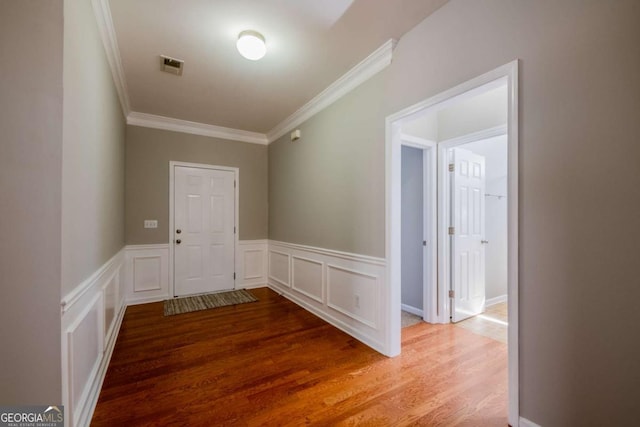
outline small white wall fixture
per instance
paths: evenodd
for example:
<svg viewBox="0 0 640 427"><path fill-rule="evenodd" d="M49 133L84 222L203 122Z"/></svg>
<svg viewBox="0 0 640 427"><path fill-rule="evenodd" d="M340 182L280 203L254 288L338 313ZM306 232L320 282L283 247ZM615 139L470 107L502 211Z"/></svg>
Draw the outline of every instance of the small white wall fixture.
<svg viewBox="0 0 640 427"><path fill-rule="evenodd" d="M518 59L389 116L386 119L385 157L386 161L386 254L387 274L386 281L389 285L386 289L384 312L388 313L388 326L383 353L391 357L399 355L401 351L401 240L401 218L400 214L402 123L406 120L438 111L445 107L461 100L471 98L499 86L506 84L508 93L508 117L507 121L508 157L508 311L508 416L509 424L515 426L519 424L519 391L518 316L518 129ZM424 317L429 321L436 323L449 323L448 299L442 287L446 282L445 269L438 268L438 291L434 298L440 302L436 312ZM445 228L442 216L443 212L438 211L438 253L441 258L444 250L442 243L448 239L441 234ZM438 164L438 177L442 177L444 163L441 158ZM425 294L425 312L433 309L432 300L428 302ZM438 194L438 204L441 206L443 194Z"/></svg>

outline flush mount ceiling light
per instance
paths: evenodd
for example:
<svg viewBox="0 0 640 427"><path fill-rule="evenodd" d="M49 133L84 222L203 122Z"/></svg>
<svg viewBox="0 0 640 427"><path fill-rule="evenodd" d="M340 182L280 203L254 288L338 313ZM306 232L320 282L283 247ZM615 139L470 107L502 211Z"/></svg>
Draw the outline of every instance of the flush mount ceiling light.
<svg viewBox="0 0 640 427"><path fill-rule="evenodd" d="M250 60L260 60L266 53L266 46L264 37L256 31L251 30L241 31L238 37L237 44L237 48L242 56Z"/></svg>

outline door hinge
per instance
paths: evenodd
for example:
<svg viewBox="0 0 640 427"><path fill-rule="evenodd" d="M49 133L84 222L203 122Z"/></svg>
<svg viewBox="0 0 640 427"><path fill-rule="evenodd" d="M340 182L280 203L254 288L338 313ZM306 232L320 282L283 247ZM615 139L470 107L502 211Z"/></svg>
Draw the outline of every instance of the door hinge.
<svg viewBox="0 0 640 427"><path fill-rule="evenodd" d="M454 235L455 233L455 227L449 227L448 230L448 234L450 235Z"/></svg>
<svg viewBox="0 0 640 427"><path fill-rule="evenodd" d="M449 290L449 298L455 298L455 291L453 290Z"/></svg>
<svg viewBox="0 0 640 427"><path fill-rule="evenodd" d="M455 166L452 162L450 165L449 163L448 170L451 172L455 171Z"/></svg>
<svg viewBox="0 0 640 427"><path fill-rule="evenodd" d="M234 234L236 234L236 226L234 226Z"/></svg>
<svg viewBox="0 0 640 427"><path fill-rule="evenodd" d="M234 188L236 188L236 184L237 186L235 179L234 181Z"/></svg>
<svg viewBox="0 0 640 427"><path fill-rule="evenodd" d="M425 240L424 239L422 243L423 245L424 246L426 247L427 245L427 241Z"/></svg>
<svg viewBox="0 0 640 427"><path fill-rule="evenodd" d="M236 274L234 271L233 275L233 279L236 280Z"/></svg>

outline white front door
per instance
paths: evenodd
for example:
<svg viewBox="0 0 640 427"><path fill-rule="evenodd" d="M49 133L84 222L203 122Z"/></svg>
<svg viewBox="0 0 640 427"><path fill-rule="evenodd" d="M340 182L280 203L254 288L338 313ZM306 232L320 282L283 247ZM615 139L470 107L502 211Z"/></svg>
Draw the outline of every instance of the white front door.
<svg viewBox="0 0 640 427"><path fill-rule="evenodd" d="M451 151L451 162L454 166L451 176L451 207L453 234L451 238L451 281L454 294L452 301L452 321L457 322L478 314L484 311L485 299L485 251L484 247L485 225L485 158L468 150L454 147Z"/></svg>
<svg viewBox="0 0 640 427"><path fill-rule="evenodd" d="M231 171L179 166L174 166L174 295L179 296L234 289L235 197L234 183L236 175Z"/></svg>

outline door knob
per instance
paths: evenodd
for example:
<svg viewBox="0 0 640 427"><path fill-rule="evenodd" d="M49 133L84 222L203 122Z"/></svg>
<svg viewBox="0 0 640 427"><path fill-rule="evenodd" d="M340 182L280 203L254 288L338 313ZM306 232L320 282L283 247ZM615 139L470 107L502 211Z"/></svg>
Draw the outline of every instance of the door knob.
<svg viewBox="0 0 640 427"><path fill-rule="evenodd" d="M180 244L181 243L181 239L177 239L176 242L176 244Z"/></svg>
<svg viewBox="0 0 640 427"><path fill-rule="evenodd" d="M181 229L177 229L176 232L178 234L182 233L181 232Z"/></svg>
<svg viewBox="0 0 640 427"><path fill-rule="evenodd" d="M481 240L481 244L487 244L490 242L487 240Z"/></svg>

